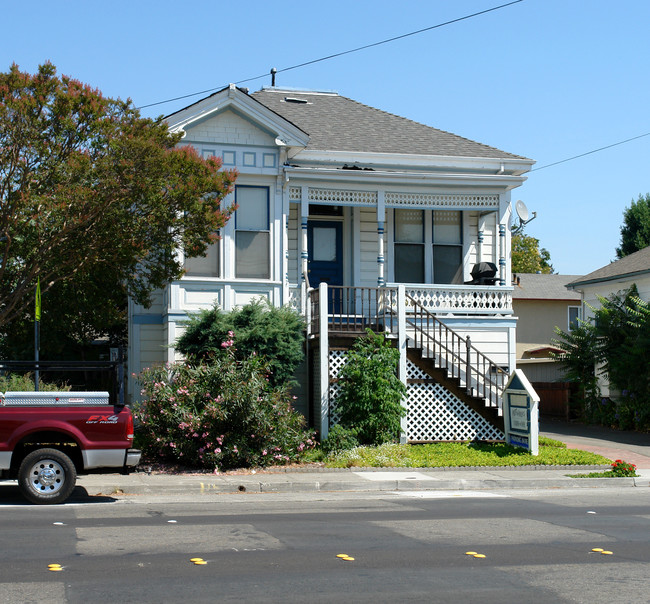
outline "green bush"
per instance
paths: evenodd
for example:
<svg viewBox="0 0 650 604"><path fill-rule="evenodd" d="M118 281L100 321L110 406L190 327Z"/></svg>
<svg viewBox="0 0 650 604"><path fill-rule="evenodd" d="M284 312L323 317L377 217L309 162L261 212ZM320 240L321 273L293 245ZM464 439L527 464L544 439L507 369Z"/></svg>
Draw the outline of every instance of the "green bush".
<svg viewBox="0 0 650 604"><path fill-rule="evenodd" d="M406 387L398 378L399 351L391 346L383 334L376 335L368 328L366 336L358 338L351 350L347 354L346 364L340 370L338 380L340 391L335 404L340 413L340 425L356 433L359 443L374 445L396 440L400 434L400 419L407 413L400 401L406 393Z"/></svg>
<svg viewBox="0 0 650 604"><path fill-rule="evenodd" d="M553 341L564 351L558 358L564 364L566 378L579 384L582 397L582 412L585 420L625 429L646 429L650 424L650 382L647 369L650 365L650 304L639 298L636 285L628 290L599 299L601 306L597 309L592 307L593 319L582 322L579 327L568 333L556 328L557 339ZM620 394L613 402L600 397L597 384L596 365L601 367L600 372Z"/></svg>
<svg viewBox="0 0 650 604"><path fill-rule="evenodd" d="M35 390L35 386L33 374L8 374L4 376L0 376L0 392L30 392ZM46 383L39 379L39 391L69 391L70 387L52 383Z"/></svg>
<svg viewBox="0 0 650 604"><path fill-rule="evenodd" d="M269 380L274 385L284 384L292 380L295 370L304 358L304 322L299 313L287 307L274 308L266 301L260 300L229 312L225 312L216 307L202 311L190 319L183 334L176 343L177 350L191 360L199 361L220 356L226 353L223 343L229 340L228 332L237 333L236 358L240 360L247 358L254 354L265 357L269 363L270 373Z"/></svg>
<svg viewBox="0 0 650 604"><path fill-rule="evenodd" d="M334 454L351 449L359 445L359 440L358 442L356 431L347 429L340 425L335 425L330 429L327 437L322 441L321 446L325 454Z"/></svg>
<svg viewBox="0 0 650 604"><path fill-rule="evenodd" d="M231 350L209 361L195 364L179 363L169 366L146 369L139 377L145 399L136 410L138 438L146 458L180 462L187 466L220 470L243 467L258 467L297 461L303 453L316 445L312 434L305 431L303 417L292 409L292 398L287 389L271 385L268 380L268 364L255 354L248 359L238 360Z"/></svg>

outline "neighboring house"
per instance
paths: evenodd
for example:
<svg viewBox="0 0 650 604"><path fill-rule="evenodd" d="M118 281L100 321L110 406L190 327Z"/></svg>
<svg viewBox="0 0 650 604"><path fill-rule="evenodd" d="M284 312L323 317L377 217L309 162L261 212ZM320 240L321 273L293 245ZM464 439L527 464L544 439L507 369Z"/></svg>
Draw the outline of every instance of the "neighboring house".
<svg viewBox="0 0 650 604"><path fill-rule="evenodd" d="M554 328L558 327L564 331L569 331L576 325L581 316L581 298L579 293L567 290L566 285L578 277L574 275L517 273L513 278L514 287L513 296L513 309L517 318L516 345L517 367L523 371L540 397L539 414L567 417L569 398L569 384L564 382L564 375L560 363L553 358L553 353L563 352L551 342L556 336Z"/></svg>
<svg viewBox="0 0 650 604"><path fill-rule="evenodd" d="M589 306L600 308L599 296L605 298L613 294L629 289L632 285L636 285L640 298L646 301L650 301L650 246L609 264L584 276L579 277L567 284L568 288L579 293L584 307L584 315L587 318L594 315Z"/></svg>
<svg viewBox="0 0 650 604"><path fill-rule="evenodd" d="M510 191L523 183L533 161L362 104L334 93L265 87L254 94L232 85L166 118L171 131L184 133L181 144L194 146L201 155L222 157L224 167L239 170L235 191L225 202L236 202L239 208L205 258L187 259L185 277L168 285L150 309L129 305L130 371L137 372L147 365L175 360L174 344L189 314L216 304L226 310L263 296L275 305L291 304L306 316L308 327L308 357L297 406L324 437L336 417L335 390L343 350L367 326L387 332L401 351L400 377L408 384L408 416L402 424L407 441L483 439L500 438L499 395L505 376L515 368L516 350L510 267ZM479 262L486 273L471 272Z"/></svg>
<svg viewBox="0 0 650 604"><path fill-rule="evenodd" d="M562 374L557 362L552 358L552 353L561 351L558 347L553 345L552 341L556 336L554 328L558 327L564 331L570 331L581 317L581 298L579 293L567 290L566 285L578 277L573 275L518 273L514 279L513 306L517 321L516 344L517 367L522 369L530 382L552 382L561 380Z"/></svg>
<svg viewBox="0 0 650 604"><path fill-rule="evenodd" d="M639 297L645 301L650 301L650 246L638 251L568 283L567 287L581 295L583 317L587 319L593 317L593 308L599 309L601 305L599 298L606 298L614 294L628 290L634 285L636 285ZM603 396L610 396L610 389L607 380L600 374L599 379L599 387Z"/></svg>

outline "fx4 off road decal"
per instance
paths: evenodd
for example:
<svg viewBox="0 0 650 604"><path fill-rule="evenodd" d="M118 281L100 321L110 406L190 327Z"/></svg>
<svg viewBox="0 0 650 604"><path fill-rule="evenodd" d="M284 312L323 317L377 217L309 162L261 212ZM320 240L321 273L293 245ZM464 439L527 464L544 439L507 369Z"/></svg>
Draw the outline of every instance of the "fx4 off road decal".
<svg viewBox="0 0 650 604"><path fill-rule="evenodd" d="M88 424L116 424L118 421L118 415L91 415L86 422Z"/></svg>

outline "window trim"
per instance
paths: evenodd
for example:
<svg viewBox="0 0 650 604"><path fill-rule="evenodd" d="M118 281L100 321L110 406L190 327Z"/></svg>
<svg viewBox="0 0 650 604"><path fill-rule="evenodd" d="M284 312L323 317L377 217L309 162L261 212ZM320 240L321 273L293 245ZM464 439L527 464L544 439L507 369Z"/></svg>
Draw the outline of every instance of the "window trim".
<svg viewBox="0 0 650 604"><path fill-rule="evenodd" d="M392 252L393 278L396 279L397 258L396 249L400 246L420 246L422 251L422 273L420 281L411 281L410 283L424 284L427 283L427 263L426 242L427 238L426 219L425 211L417 208L395 208L392 216L393 224L393 248ZM398 212L408 212L408 211L420 213L421 219L421 241L401 241L397 239L397 218Z"/></svg>
<svg viewBox="0 0 650 604"><path fill-rule="evenodd" d="M240 228L238 225L238 215L236 210L234 214L233 232L234 274L234 279L251 280L258 280L267 281L271 280L273 271L272 266L272 248L271 225L270 186L260 185L245 185L235 185L235 203L237 204L238 192L244 189L263 189L266 193L266 208L267 214L266 229L258 229ZM239 232L254 233L268 233L267 244L267 276L263 277L256 277L238 276L237 271L237 258L238 254L237 245L237 236Z"/></svg>

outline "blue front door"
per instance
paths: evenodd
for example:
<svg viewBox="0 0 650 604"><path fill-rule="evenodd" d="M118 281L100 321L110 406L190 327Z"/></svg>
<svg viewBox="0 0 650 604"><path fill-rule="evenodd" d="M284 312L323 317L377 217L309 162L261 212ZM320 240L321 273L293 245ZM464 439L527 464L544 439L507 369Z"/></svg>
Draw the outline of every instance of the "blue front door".
<svg viewBox="0 0 650 604"><path fill-rule="evenodd" d="M332 285L343 285L342 236L342 223L331 221L308 221L308 273L310 286L315 289L322 282Z"/></svg>

